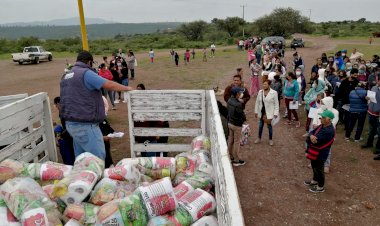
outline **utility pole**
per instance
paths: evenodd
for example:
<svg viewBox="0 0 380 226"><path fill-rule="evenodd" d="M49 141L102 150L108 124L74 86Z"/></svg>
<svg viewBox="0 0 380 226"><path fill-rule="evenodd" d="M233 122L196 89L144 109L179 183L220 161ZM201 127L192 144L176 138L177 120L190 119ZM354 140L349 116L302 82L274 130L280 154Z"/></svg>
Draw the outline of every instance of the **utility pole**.
<svg viewBox="0 0 380 226"><path fill-rule="evenodd" d="M311 18L312 9L309 9L309 22Z"/></svg>
<svg viewBox="0 0 380 226"><path fill-rule="evenodd" d="M245 7L248 7L246 3L245 5L240 5L240 7L242 7L243 11L242 18L244 22L244 20ZM243 27L243 38L245 38L244 29L244 24Z"/></svg>
<svg viewBox="0 0 380 226"><path fill-rule="evenodd" d="M84 50L88 51L89 49L88 43L87 36L86 28L84 15L83 8L82 0L78 0L78 4L80 20L81 30L82 40L82 44L83 50Z"/></svg>

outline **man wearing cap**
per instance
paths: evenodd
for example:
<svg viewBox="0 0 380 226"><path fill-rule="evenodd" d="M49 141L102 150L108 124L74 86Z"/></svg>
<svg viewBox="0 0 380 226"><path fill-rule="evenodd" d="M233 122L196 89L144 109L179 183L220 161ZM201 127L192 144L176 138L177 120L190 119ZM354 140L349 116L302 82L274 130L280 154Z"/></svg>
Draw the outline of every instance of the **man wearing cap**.
<svg viewBox="0 0 380 226"><path fill-rule="evenodd" d="M224 99L227 103L232 95L232 88L237 87L238 87L243 90L243 93L238 99L242 104L244 110L246 104L250 99L251 96L250 95L248 89L245 88L242 81L242 76L239 74L237 74L233 76L233 84L227 86L224 92Z"/></svg>
<svg viewBox="0 0 380 226"><path fill-rule="evenodd" d="M309 186L309 191L316 193L323 192L325 191L324 186L325 182L324 165L326 160L328 156L335 137L335 130L332 121L335 118L334 113L329 110L326 110L318 115L322 116L321 117L321 125L314 129L307 138L307 153L306 157L311 160L311 164L313 171L313 180L305 180L304 183L305 185Z"/></svg>
<svg viewBox="0 0 380 226"><path fill-rule="evenodd" d="M229 137L228 138L228 150L231 157L232 162L234 166L240 166L245 164L245 162L242 158L240 151L240 142L242 127L243 123L247 120L244 112L242 103L238 100L243 93L243 89L238 86L234 86L231 90L231 96L227 102L228 118Z"/></svg>
<svg viewBox="0 0 380 226"><path fill-rule="evenodd" d="M60 112L60 116L66 120L66 127L68 131L73 138L75 156L77 156L84 152L89 152L104 160L105 158L105 147L102 134L98 125L105 119L105 110L101 92L101 88L116 91L129 91L133 89L128 86L124 86L115 82L103 78L96 73L92 67L93 61L93 56L87 51L83 51L77 55L77 61L71 71L63 76L60 83L60 95L61 99L60 103L61 107Z"/></svg>

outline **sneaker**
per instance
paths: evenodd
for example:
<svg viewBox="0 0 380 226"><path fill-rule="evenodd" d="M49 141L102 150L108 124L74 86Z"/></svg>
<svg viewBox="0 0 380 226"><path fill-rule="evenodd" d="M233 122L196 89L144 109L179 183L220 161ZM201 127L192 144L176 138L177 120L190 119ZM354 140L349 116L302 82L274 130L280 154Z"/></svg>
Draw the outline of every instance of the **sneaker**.
<svg viewBox="0 0 380 226"><path fill-rule="evenodd" d="M114 103L117 104L121 102L119 100L115 100Z"/></svg>
<svg viewBox="0 0 380 226"><path fill-rule="evenodd" d="M243 160L238 160L240 161L233 161L233 165L236 166L242 166L246 164L247 163Z"/></svg>
<svg viewBox="0 0 380 226"><path fill-rule="evenodd" d="M309 186L317 186L318 184L318 182L311 180L305 180L304 183L304 185Z"/></svg>
<svg viewBox="0 0 380 226"><path fill-rule="evenodd" d="M355 143L360 143L360 140L354 140Z"/></svg>
<svg viewBox="0 0 380 226"><path fill-rule="evenodd" d="M128 101L124 100L123 99L122 103L128 103Z"/></svg>
<svg viewBox="0 0 380 226"><path fill-rule="evenodd" d="M350 138L349 137L345 137L345 141L349 142L350 140Z"/></svg>
<svg viewBox="0 0 380 226"><path fill-rule="evenodd" d="M283 118L287 118L288 117L287 114L284 114Z"/></svg>
<svg viewBox="0 0 380 226"><path fill-rule="evenodd" d="M258 138L254 141L254 144L257 144L261 142L261 140L262 139Z"/></svg>
<svg viewBox="0 0 380 226"><path fill-rule="evenodd" d="M363 144L365 145L361 145L361 147L362 149L371 148L374 146L369 144Z"/></svg>
<svg viewBox="0 0 380 226"><path fill-rule="evenodd" d="M317 193L321 193L325 191L324 187L314 186L315 187L311 187L309 190L310 192Z"/></svg>
<svg viewBox="0 0 380 226"><path fill-rule="evenodd" d="M112 107L112 110L116 110L116 107Z"/></svg>
<svg viewBox="0 0 380 226"><path fill-rule="evenodd" d="M269 145L271 146L275 145L274 144L273 140L269 140Z"/></svg>

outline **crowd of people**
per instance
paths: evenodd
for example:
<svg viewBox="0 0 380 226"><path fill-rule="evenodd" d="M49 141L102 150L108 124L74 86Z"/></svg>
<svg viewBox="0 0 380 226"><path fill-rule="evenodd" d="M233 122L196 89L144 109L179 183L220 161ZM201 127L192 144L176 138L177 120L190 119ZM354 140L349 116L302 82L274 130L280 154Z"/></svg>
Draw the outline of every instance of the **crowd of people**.
<svg viewBox="0 0 380 226"><path fill-rule="evenodd" d="M273 126L278 123L280 115L280 106L282 101L284 105L283 119L285 118L284 124L298 128L304 125L305 131L305 149L306 157L311 161L310 166L313 170L313 178L304 182L312 192L324 192L324 174L330 172L331 156L331 147L336 137L336 129L338 125L345 129L344 138L347 142L353 141L358 143L363 140L362 135L367 116L369 123L368 139L361 147L365 149L373 147L373 142L380 134L379 126L380 106L380 60L378 55L373 55L370 60L355 48L349 55L347 49L336 52L334 56L328 56L324 53L316 59L316 65L311 65L310 80L306 82L305 75L305 63L300 54L294 51L291 65L286 65L282 51L278 45L250 45L246 46L250 71L250 85L245 85L242 81L242 73L237 72L233 77L233 83L224 90L224 97L228 111L227 117L228 127L228 147L232 164L237 167L245 164L240 149L241 130L246 120L244 109L251 96L256 98L254 110L254 115L258 120L258 137L254 140L255 144L261 143L264 125L268 128L270 146L274 146L274 137ZM374 151L374 160L380 160L380 139L377 139ZM298 114L300 110L305 112L307 116L303 124L300 119Z"/></svg>

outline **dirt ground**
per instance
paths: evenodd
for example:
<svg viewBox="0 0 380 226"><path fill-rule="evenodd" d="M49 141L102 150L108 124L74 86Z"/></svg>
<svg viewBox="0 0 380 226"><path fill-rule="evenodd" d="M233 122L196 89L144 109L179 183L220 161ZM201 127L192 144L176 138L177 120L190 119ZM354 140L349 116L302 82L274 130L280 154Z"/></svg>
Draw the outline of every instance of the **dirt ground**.
<svg viewBox="0 0 380 226"><path fill-rule="evenodd" d="M242 148L243 154L247 162L245 166L234 168L241 204L247 226L258 225L328 225L332 226L349 225L380 225L380 163L372 160L373 154L369 151L360 150L359 144L351 142L345 142L342 129L338 127L338 133L333 148L331 172L326 176L326 192L319 194L311 194L303 184L303 180L311 177L311 169L307 168L308 162L304 154L304 127L298 128L285 125L281 122L274 128L274 147L268 146L267 129L264 129L263 142L256 145L252 143L257 136L258 122L253 116L254 98L246 106L248 119L253 132L248 144ZM207 64L196 64L174 68L171 62L155 63L153 67L147 64L142 64L137 68L136 79L130 83L133 87L142 82L151 89L189 89L188 83L182 82L192 78L190 71L197 74L201 69L205 75L217 69L223 70L219 77L212 77L212 83L224 87L231 82L234 71L237 66L244 65L246 73L244 80L249 84L248 68L246 64L246 56L244 52L236 59L231 59L227 57L210 59ZM34 94L38 92L47 92L52 103L53 98L59 94L59 80L66 63L66 59L55 59L51 62L43 62L38 65L19 65L10 61L0 61L0 75L1 83L0 96L22 93ZM326 37L302 37L313 45L298 50L306 63L306 72L310 70L316 59L323 52L333 49L338 44L348 43L353 44L366 44L366 41L342 41L332 40ZM117 111L110 111L109 116L112 125L116 131L128 132L127 111L125 104L117 104ZM112 141L112 154L115 162L130 155L128 134L122 139ZM173 77L160 72L170 69L175 71L181 76ZM202 79L193 82L194 87L205 87ZM156 58L168 58L168 52L156 53ZM51 103L54 120L59 122L57 111ZM290 65L292 51L287 51L286 56L286 62ZM301 122L305 122L305 113L300 110ZM137 54L138 58L147 58L146 54ZM374 46L380 49L377 39ZM281 102L281 113L285 105ZM72 57L68 62L75 62ZM204 80L210 79L204 76ZM365 130L362 136L366 136Z"/></svg>

